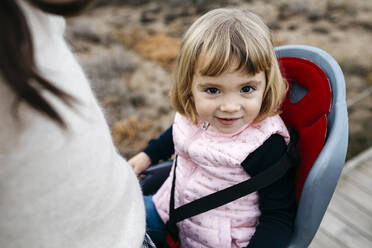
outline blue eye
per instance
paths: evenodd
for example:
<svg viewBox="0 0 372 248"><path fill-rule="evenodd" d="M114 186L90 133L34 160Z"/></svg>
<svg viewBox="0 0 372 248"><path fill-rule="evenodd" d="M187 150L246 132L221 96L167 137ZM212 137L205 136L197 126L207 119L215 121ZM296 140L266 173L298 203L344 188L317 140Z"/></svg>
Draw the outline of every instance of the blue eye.
<svg viewBox="0 0 372 248"><path fill-rule="evenodd" d="M250 93L255 90L252 86L244 86L241 90L242 93Z"/></svg>
<svg viewBox="0 0 372 248"><path fill-rule="evenodd" d="M216 94L220 93L220 90L219 89L214 87L209 87L211 88L206 88L205 91L206 93L211 94Z"/></svg>

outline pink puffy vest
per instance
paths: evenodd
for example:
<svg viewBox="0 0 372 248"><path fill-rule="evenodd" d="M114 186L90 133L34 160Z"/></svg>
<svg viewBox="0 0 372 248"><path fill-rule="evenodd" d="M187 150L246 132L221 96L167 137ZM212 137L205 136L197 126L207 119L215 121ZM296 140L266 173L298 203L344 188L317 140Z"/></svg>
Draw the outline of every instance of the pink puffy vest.
<svg viewBox="0 0 372 248"><path fill-rule="evenodd" d="M241 165L245 158L252 152L259 147L273 134L277 133L283 136L288 144L289 136L286 126L278 115L267 118L257 125L247 125L234 134L222 134L211 126L204 128L200 125L195 125L183 116L177 113L175 117L173 128L173 136L176 154L178 154L177 176L175 190L175 208L197 199L241 182L250 178ZM219 247L224 248L247 246L255 231L260 213L258 203L258 193L254 192L233 202L182 221L177 224L182 247ZM169 177L154 196L153 200L159 214L164 223L168 220L170 193L174 166Z"/></svg>

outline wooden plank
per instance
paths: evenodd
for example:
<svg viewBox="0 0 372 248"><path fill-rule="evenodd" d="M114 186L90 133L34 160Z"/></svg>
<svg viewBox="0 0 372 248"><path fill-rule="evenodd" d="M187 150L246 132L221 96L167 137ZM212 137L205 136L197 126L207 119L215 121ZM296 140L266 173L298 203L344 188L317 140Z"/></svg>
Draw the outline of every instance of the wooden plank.
<svg viewBox="0 0 372 248"><path fill-rule="evenodd" d="M363 165L360 166L355 169L359 171L362 173L368 174L368 176L372 177L372 158L368 159L370 160L364 161Z"/></svg>
<svg viewBox="0 0 372 248"><path fill-rule="evenodd" d="M356 184L346 178L341 180L337 186L335 194L339 194L337 193L340 192L345 195L354 202L355 206L356 205L365 212L369 215L372 216L372 195L367 193L363 188L360 188L358 184Z"/></svg>
<svg viewBox="0 0 372 248"><path fill-rule="evenodd" d="M351 171L358 167L368 164L367 166L372 166L372 146L371 146L356 156L351 159L347 161L343 169L342 174L347 174Z"/></svg>
<svg viewBox="0 0 372 248"><path fill-rule="evenodd" d="M364 173L359 170L359 168L356 168L343 176L343 179L347 180L358 186L360 189L369 194L372 195L372 179L369 175Z"/></svg>
<svg viewBox="0 0 372 248"><path fill-rule="evenodd" d="M312 242L309 247L312 248L326 248L324 247L331 248L348 248L348 246L347 246L327 233L323 228L320 228L316 234L313 241Z"/></svg>
<svg viewBox="0 0 372 248"><path fill-rule="evenodd" d="M344 244L344 246L352 248L356 247L361 248L372 248L372 242L369 240L352 226L342 221L339 217L334 215L331 211L327 211L327 213L324 217L322 224L322 230L325 232L339 243Z"/></svg>
<svg viewBox="0 0 372 248"><path fill-rule="evenodd" d="M365 212L357 206L345 195L339 192L333 196L333 198L330 205L329 210L335 216L345 223L351 228L356 231L370 241L370 247L372 247L372 235L370 232L372 229L372 216Z"/></svg>
<svg viewBox="0 0 372 248"><path fill-rule="evenodd" d="M347 173L343 173L332 200L320 226L319 230L310 246L312 248L334 247L347 248L371 248L372 246L372 158L359 161L358 166L349 169Z"/></svg>

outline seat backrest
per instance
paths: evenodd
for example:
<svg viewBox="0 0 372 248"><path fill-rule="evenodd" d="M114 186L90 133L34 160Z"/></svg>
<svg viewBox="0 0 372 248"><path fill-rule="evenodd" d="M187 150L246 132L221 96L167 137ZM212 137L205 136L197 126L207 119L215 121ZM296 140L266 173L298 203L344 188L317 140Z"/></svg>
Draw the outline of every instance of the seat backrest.
<svg viewBox="0 0 372 248"><path fill-rule="evenodd" d="M331 90L329 82L326 75L322 69L314 63L306 59L295 57L282 57L278 59L282 74L287 80L289 85L289 89L286 97L283 103L283 112L281 115L288 128L295 128L299 135L298 149L301 159L301 163L297 170L296 177L296 199L298 203L302 191L303 185L308 174L325 143L327 128L327 120L326 115L329 113L331 105Z"/></svg>
<svg viewBox="0 0 372 248"><path fill-rule="evenodd" d="M292 64L304 59L308 65L310 61L318 66L325 74L330 84L332 96L330 109L328 115L327 113L324 101L325 95L319 95L313 99L313 102L307 102L309 108L300 108L299 116L305 115L314 108L318 110L321 116L326 116L326 135L324 141L318 140L319 137L309 135L305 138L304 133L302 138L306 144L302 144L302 153L317 153L312 149L321 149L320 153L316 156L314 163L307 168L300 168L297 180L298 201L298 205L293 236L289 248L300 247L307 247L309 246L317 231L331 199L340 176L345 160L348 142L348 123L346 99L345 83L342 71L340 67L334 58L326 52L318 48L302 45L287 45L274 48L278 58L286 63L291 64L295 69L290 69L285 68L284 74L299 76L302 81L307 81L310 85L313 82L304 75L297 75L308 72L303 70L297 72L294 70L300 70L297 66ZM307 88L307 95L302 98L302 101L308 101L305 99L310 92L309 86L298 86L301 80L294 78L298 84L291 85L300 93L293 93L292 102L295 102L304 95L303 87ZM284 113L283 118L290 124L297 125L305 123L297 123L296 115L287 118ZM313 127L316 130L324 132L324 117L319 117L323 123ZM326 81L320 72L315 72L320 78L316 80ZM286 106L288 102L284 104L284 108L293 107L297 104L290 103ZM303 133L310 132L305 124ZM297 59L287 61L284 57L291 57ZM317 146L324 142L323 149ZM324 108L317 109L321 104ZM308 149L304 149L306 145Z"/></svg>

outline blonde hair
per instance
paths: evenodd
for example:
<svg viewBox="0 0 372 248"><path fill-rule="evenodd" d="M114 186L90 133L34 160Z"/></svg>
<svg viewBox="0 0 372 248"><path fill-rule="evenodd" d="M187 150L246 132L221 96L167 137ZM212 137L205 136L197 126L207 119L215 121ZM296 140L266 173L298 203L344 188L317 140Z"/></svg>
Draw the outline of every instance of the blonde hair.
<svg viewBox="0 0 372 248"><path fill-rule="evenodd" d="M195 123L197 123L197 114L195 106L192 99L192 84L195 73L198 73L203 76L218 76L227 71L237 58L238 64L236 71L241 71L251 75L264 71L266 78L266 87L264 92L262 105L259 116L256 118L255 123L262 121L267 117L280 113L280 107L287 91L287 83L282 77L274 50L269 29L264 23L261 18L252 12L236 9L221 8L213 10L205 14L196 20L185 33L178 56L175 71L175 82L171 90L170 95L171 103L176 111L184 115Z"/></svg>

